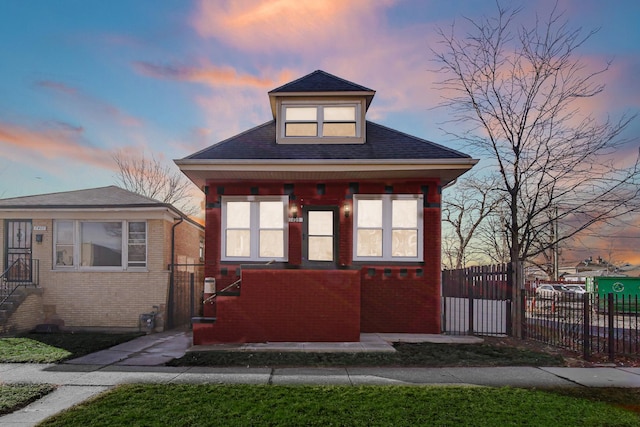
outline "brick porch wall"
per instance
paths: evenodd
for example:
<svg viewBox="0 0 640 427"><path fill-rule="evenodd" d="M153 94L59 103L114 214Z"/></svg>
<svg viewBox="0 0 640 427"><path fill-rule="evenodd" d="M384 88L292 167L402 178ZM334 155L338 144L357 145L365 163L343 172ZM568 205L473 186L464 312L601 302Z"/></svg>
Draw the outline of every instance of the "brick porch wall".
<svg viewBox="0 0 640 427"><path fill-rule="evenodd" d="M193 335L195 345L231 342L294 342L299 341L322 342L352 342L359 341L360 333L360 272L356 270L273 270L258 269L242 271L241 296L223 296L217 298L217 321L213 324L194 324Z"/></svg>

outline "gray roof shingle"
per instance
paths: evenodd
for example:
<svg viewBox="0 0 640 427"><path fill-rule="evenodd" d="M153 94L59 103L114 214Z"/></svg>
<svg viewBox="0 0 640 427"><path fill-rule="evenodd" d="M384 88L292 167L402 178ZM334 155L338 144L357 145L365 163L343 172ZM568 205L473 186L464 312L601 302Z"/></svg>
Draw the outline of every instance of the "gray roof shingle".
<svg viewBox="0 0 640 427"><path fill-rule="evenodd" d="M312 160L335 159L362 160L404 159L471 159L468 155L426 140L368 121L366 123L366 143L362 144L276 144L276 126L275 121L270 121L204 149L185 158L195 160L216 159L225 160L238 159L275 160L279 159L292 160Z"/></svg>
<svg viewBox="0 0 640 427"><path fill-rule="evenodd" d="M4 199L0 199L0 208L37 208L41 209L48 208L94 208L117 207L169 207L171 206L154 199L143 196L115 186L105 187L36 195Z"/></svg>
<svg viewBox="0 0 640 427"><path fill-rule="evenodd" d="M271 95L276 93L309 92L374 92L373 90L346 80L321 70L317 70L309 74L272 90L268 93Z"/></svg>

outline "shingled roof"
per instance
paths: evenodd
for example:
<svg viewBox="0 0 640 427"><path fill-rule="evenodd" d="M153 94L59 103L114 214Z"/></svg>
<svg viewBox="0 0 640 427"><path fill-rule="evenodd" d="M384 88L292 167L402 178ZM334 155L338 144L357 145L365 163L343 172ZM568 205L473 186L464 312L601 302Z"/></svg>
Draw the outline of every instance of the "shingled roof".
<svg viewBox="0 0 640 427"><path fill-rule="evenodd" d="M202 150L185 158L185 159L251 159L272 160L279 159L300 160L304 159L315 160L338 159L361 160L401 159L470 159L470 156L432 142L368 121L366 125L366 144L276 144L276 124L274 120L261 125Z"/></svg>
<svg viewBox="0 0 640 427"><path fill-rule="evenodd" d="M341 78L321 70L317 70L311 73L268 92L272 111L274 119L277 115L276 104L276 98L282 97L303 96L333 96L337 94L341 96L347 95L364 97L367 111L368 110L376 91Z"/></svg>
<svg viewBox="0 0 640 427"><path fill-rule="evenodd" d="M321 70L316 71L270 91L269 95L278 93L303 92L375 92L373 90L341 78Z"/></svg>
<svg viewBox="0 0 640 427"><path fill-rule="evenodd" d="M112 208L157 207L166 207L176 210L170 205L115 186L105 187L27 196L14 198L0 199L0 209L5 208L45 209L60 208L74 209L85 208Z"/></svg>
<svg viewBox="0 0 640 427"><path fill-rule="evenodd" d="M359 102L364 99L368 107L375 94L373 90L325 72L318 70L268 92L274 120L270 121L203 149L187 157L175 161L182 171L200 188L212 180L251 180L257 182L264 180L350 180L387 178L394 179L412 179L439 178L442 185L446 185L471 168L478 161L465 154L432 142L368 121L363 128L364 135L358 138L338 140L315 138L293 138L289 141L278 141L277 111L281 102L306 101L331 99Z"/></svg>

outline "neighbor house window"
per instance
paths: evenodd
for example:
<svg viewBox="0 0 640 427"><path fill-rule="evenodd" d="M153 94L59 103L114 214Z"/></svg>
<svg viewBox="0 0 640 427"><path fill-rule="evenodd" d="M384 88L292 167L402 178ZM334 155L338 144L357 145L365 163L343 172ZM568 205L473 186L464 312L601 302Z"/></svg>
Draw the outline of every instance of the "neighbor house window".
<svg viewBox="0 0 640 427"><path fill-rule="evenodd" d="M299 104L283 104L282 109L282 115L280 133L285 139L290 138L300 141L313 138L319 138L331 141L356 140L362 136L360 110L362 106L358 103L336 103L319 105Z"/></svg>
<svg viewBox="0 0 640 427"><path fill-rule="evenodd" d="M128 267L146 267L146 234L147 236L146 227L146 222L128 222L128 252L127 256L128 264L127 262Z"/></svg>
<svg viewBox="0 0 640 427"><path fill-rule="evenodd" d="M287 211L288 201L286 196L268 197L230 197L222 197L222 260L257 261L287 261L287 244L288 232Z"/></svg>
<svg viewBox="0 0 640 427"><path fill-rule="evenodd" d="M147 260L147 235L146 222L140 221L56 221L54 237L55 257L55 267L60 269L69 268L81 269L94 268L117 268L122 269L139 267L146 268Z"/></svg>
<svg viewBox="0 0 640 427"><path fill-rule="evenodd" d="M354 200L354 230L353 234L354 244L353 259L357 261L423 261L423 232L422 195L355 195Z"/></svg>

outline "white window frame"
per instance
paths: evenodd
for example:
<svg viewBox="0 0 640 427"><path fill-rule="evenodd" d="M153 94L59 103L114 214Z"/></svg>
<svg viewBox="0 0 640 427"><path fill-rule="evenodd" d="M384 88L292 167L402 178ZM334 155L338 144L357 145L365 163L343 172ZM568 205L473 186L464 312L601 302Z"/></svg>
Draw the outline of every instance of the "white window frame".
<svg viewBox="0 0 640 427"><path fill-rule="evenodd" d="M68 271L147 271L148 267L148 253L149 247L148 222L144 220L114 220L110 219L94 220L68 220L54 220L52 266L53 270ZM121 224L122 235L121 238L121 265L117 266L85 266L81 265L82 254L81 252L82 240L81 228L83 223L106 223L108 222ZM128 247L129 249L129 223L145 223L145 256L144 265L138 260L139 265L129 266ZM63 222L72 223L72 254L73 262L69 265L59 265L57 261L58 233L58 225ZM66 243L61 243L60 245L71 246Z"/></svg>
<svg viewBox="0 0 640 427"><path fill-rule="evenodd" d="M424 238L424 224L423 195L386 194L382 195L357 194L353 196L354 211L353 218L353 261L374 262L380 261L389 262L421 262L425 259L423 258ZM417 200L417 210L416 214L417 224L417 253L415 257L408 257L392 256L393 246L392 233L394 229L392 226L392 200ZM382 200L382 256L358 256L357 252L358 246L358 231L360 227L358 225L358 200Z"/></svg>
<svg viewBox="0 0 640 427"><path fill-rule="evenodd" d="M296 144L313 143L325 143L329 144L334 143L338 144L347 143L365 143L364 110L364 101L356 100L344 100L340 101L322 100L310 100L308 101L296 100L294 101L281 101L279 108L279 119L277 137L278 143L292 143ZM324 107L354 107L355 119L355 136L323 136L324 114ZM286 136L286 127L287 123L316 123L317 127L317 136ZM308 120L292 121L286 121L286 109L291 107L310 108L316 108L317 113L315 121ZM351 123L351 121L328 121L325 123Z"/></svg>
<svg viewBox="0 0 640 427"><path fill-rule="evenodd" d="M273 261L284 262L288 261L288 231L289 227L288 222L288 196L221 196L221 261L242 262L264 262ZM283 257L260 257L260 218L259 203L266 201L280 201L282 205ZM248 202L250 205L250 255L246 257L238 256L227 256L226 232L227 230L227 202Z"/></svg>

